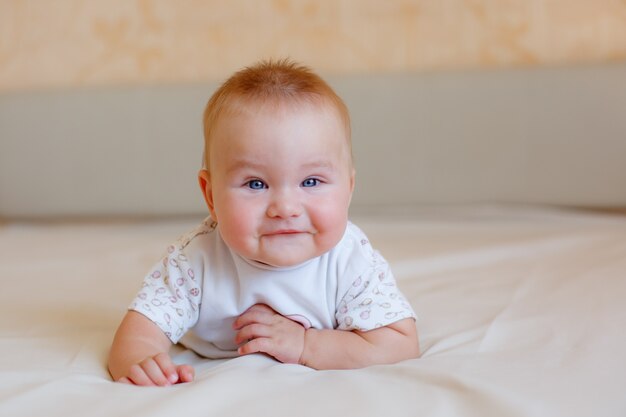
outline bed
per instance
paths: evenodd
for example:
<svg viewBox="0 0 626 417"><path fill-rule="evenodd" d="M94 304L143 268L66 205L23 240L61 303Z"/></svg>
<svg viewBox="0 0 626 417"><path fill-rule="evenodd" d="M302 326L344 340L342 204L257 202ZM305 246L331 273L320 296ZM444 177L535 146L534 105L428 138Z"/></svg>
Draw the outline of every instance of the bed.
<svg viewBox="0 0 626 417"><path fill-rule="evenodd" d="M147 270L177 236L193 227L203 216L199 193L192 187L173 190L173 199L162 202L144 181L168 181L147 168L166 151L166 139L191 116L178 107L194 108L205 94L189 86L132 90L49 92L0 95L0 280L0 416L171 416L392 415L399 416L586 416L621 417L626 415L626 210L626 117L626 65L589 68L529 70L487 74L429 74L413 77L334 80L352 107L358 175L352 218L390 262L397 281L417 312L422 357L396 364L345 371L315 371L302 366L282 364L259 354L227 360L208 360L180 347L174 347L174 360L195 365L196 382L165 388L134 387L111 382L105 363L114 331ZM179 138L176 157L186 161L198 151L191 139ZM180 163L178 181L185 184L198 166ZM381 140L382 128L371 121L373 113L395 133ZM412 118L405 105L392 112L399 100L427 113ZM487 111L466 104L488 97ZM148 142L154 144L150 152L135 152ZM195 136L200 124L180 136ZM162 108L165 96L173 108ZM125 159L137 157L130 168ZM41 123L23 123L35 117ZM463 106L452 98L462 96Z"/></svg>

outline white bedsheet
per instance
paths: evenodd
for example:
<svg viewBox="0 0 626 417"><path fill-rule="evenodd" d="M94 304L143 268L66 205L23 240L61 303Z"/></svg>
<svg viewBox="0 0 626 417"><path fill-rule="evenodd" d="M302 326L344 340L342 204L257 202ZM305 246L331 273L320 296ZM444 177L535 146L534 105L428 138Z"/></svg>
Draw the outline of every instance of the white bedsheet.
<svg viewBox="0 0 626 417"><path fill-rule="evenodd" d="M415 211L412 215L390 215L353 218L391 263L400 285L419 315L422 358L393 365L346 371L316 371L300 366L282 364L260 355L215 361L203 359L179 348L175 360L192 362L196 367L197 381L168 388L144 388L112 383L105 368L107 352L116 327L148 267L157 260L168 243L194 225L193 221L4 224L0 228L0 416L294 416L611 416L626 417L626 217L541 208L458 207Z"/></svg>

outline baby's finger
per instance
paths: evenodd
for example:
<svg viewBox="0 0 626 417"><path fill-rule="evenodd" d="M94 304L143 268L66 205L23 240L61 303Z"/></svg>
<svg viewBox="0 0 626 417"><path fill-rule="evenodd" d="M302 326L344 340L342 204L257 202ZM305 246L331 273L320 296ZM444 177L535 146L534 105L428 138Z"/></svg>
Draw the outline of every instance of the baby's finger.
<svg viewBox="0 0 626 417"><path fill-rule="evenodd" d="M153 356L144 360L139 364L147 376L152 381L154 385L160 386L164 386L171 385L163 371L160 366L157 362Z"/></svg>
<svg viewBox="0 0 626 417"><path fill-rule="evenodd" d="M236 335L235 339L235 343L238 345L246 342L253 339L261 337L269 337L271 334L271 329L267 325L255 323L252 323L240 329Z"/></svg>
<svg viewBox="0 0 626 417"><path fill-rule="evenodd" d="M244 355L261 352L266 353L272 356L271 341L269 338L256 338L243 345L238 348L238 352L240 355Z"/></svg>
<svg viewBox="0 0 626 417"><path fill-rule="evenodd" d="M135 364L130 367L127 377L126 377L132 384L142 386L153 386L155 385L151 378L147 375L144 369L139 364Z"/></svg>
<svg viewBox="0 0 626 417"><path fill-rule="evenodd" d="M167 382L171 384L175 384L179 380L179 376L176 367L167 353L161 353L154 356L154 360L160 369ZM157 382L159 381L154 381L159 385L163 385Z"/></svg>
<svg viewBox="0 0 626 417"><path fill-rule="evenodd" d="M272 317L277 314L273 310L266 306L262 305L255 305L249 309L241 315L234 321L233 325L233 329L238 330L250 324L255 323L270 324Z"/></svg>
<svg viewBox="0 0 626 417"><path fill-rule="evenodd" d="M126 377L122 377L118 379L117 382L126 384L133 385L133 383Z"/></svg>
<svg viewBox="0 0 626 417"><path fill-rule="evenodd" d="M254 305L247 310L248 311L267 312L267 313L276 314L276 311L274 310L270 307L268 305L259 303Z"/></svg>
<svg viewBox="0 0 626 417"><path fill-rule="evenodd" d="M179 382L184 383L193 381L195 377L195 371L193 367L189 365L180 365L177 367L178 381Z"/></svg>

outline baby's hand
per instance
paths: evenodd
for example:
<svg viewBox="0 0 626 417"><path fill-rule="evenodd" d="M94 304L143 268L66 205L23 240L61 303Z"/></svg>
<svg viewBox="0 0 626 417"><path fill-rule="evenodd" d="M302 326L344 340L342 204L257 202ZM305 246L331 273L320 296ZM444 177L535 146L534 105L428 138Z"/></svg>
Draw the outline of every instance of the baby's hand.
<svg viewBox="0 0 626 417"><path fill-rule="evenodd" d="M160 353L152 357L149 357L137 364L132 365L129 369L127 375L119 379L118 382L136 385L147 386L168 386L173 384L193 381L194 377L194 369L189 365L175 365L167 353Z"/></svg>
<svg viewBox="0 0 626 417"><path fill-rule="evenodd" d="M237 332L235 341L237 345L244 344L239 347L238 352L243 355L260 352L265 353L284 363L299 363L304 347L304 340L305 330L302 325L281 315L265 304L255 304L235 320L233 327Z"/></svg>

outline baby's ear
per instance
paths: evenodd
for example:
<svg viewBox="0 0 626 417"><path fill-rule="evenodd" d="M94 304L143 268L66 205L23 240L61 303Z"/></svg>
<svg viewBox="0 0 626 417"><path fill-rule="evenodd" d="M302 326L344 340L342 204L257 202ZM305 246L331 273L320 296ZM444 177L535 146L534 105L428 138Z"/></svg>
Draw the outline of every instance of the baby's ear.
<svg viewBox="0 0 626 417"><path fill-rule="evenodd" d="M211 180L209 171L205 169L201 169L198 174L198 181L206 203L210 213L213 221L217 221L214 208L212 188Z"/></svg>
<svg viewBox="0 0 626 417"><path fill-rule="evenodd" d="M355 186L355 181L356 173L354 168L352 168L351 171L349 179L349 184L350 190L348 202L348 207L351 203L351 202Z"/></svg>
<svg viewBox="0 0 626 417"><path fill-rule="evenodd" d="M356 172L355 168L352 168L351 172L350 181L350 192L352 193L354 191L356 178Z"/></svg>

